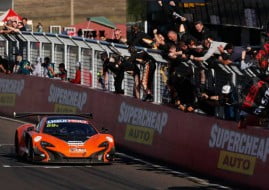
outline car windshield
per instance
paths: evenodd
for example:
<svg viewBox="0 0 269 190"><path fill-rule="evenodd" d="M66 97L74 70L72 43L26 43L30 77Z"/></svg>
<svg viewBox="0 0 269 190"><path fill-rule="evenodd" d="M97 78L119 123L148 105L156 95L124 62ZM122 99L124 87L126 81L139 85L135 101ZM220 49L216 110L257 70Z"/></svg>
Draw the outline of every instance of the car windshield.
<svg viewBox="0 0 269 190"><path fill-rule="evenodd" d="M90 125L88 121L84 120L70 119L55 119L53 120L47 120L46 124L43 130L43 133L47 133L48 134L59 138L66 141L84 141L88 139L92 136L98 133L97 132L91 125Z"/></svg>

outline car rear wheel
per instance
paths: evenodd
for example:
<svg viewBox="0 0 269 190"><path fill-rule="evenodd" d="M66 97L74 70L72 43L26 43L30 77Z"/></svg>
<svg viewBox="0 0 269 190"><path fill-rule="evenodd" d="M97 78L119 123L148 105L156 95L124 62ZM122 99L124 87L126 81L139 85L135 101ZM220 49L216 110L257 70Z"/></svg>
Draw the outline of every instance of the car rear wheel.
<svg viewBox="0 0 269 190"><path fill-rule="evenodd" d="M27 156L27 161L31 161L30 162L34 161L34 153L32 144L32 140L30 138L27 142L27 147L28 151Z"/></svg>
<svg viewBox="0 0 269 190"><path fill-rule="evenodd" d="M15 138L15 144L14 142L15 146L15 151L17 158L19 155L19 148L18 135L16 131Z"/></svg>

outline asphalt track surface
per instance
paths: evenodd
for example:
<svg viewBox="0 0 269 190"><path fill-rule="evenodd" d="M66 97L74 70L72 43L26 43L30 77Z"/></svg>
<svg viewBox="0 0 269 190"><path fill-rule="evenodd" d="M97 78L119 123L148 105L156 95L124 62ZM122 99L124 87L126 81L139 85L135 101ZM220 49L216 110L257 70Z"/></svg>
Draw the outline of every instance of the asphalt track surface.
<svg viewBox="0 0 269 190"><path fill-rule="evenodd" d="M21 123L11 120L0 118L0 188L3 190L14 190L18 189L27 190L36 189L41 190L45 189L56 190L60 189L81 190L151 190L189 190L204 189L208 190L223 189L233 189L228 187L210 183L205 180L202 180L191 176L183 172L170 169L166 167L150 163L118 152L115 162L111 165L49 165L33 164L17 160L15 156L13 145L15 130Z"/></svg>

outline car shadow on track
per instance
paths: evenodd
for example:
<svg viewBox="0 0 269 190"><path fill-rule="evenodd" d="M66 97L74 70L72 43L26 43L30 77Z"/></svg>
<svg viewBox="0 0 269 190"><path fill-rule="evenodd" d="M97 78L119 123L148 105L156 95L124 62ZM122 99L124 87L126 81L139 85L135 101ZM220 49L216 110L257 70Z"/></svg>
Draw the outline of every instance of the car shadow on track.
<svg viewBox="0 0 269 190"><path fill-rule="evenodd" d="M4 145L0 146L0 164L5 165L16 166L20 167L18 166L45 166L43 167L50 166L56 166L63 167L67 166L70 167L74 166L74 167L98 166L108 166L111 164L109 163L63 163L59 162L51 163L33 162L28 161L26 158L18 157L17 156L15 152L15 149L13 145Z"/></svg>
<svg viewBox="0 0 269 190"><path fill-rule="evenodd" d="M129 165L133 165L137 170L155 172L153 173L175 176L173 177L178 177L187 179L198 184L200 184L200 186L196 187L169 187L168 190L217 190L222 189L229 190L233 189L234 190L239 190L244 188L236 187L235 188L235 184L229 184L228 182L224 182L214 178L210 178L209 176L205 176L183 168L178 168L177 166L169 165L166 163L146 157L144 157L140 155L124 156L124 154L120 154L117 156L116 163L117 163ZM220 184L227 184L225 185L218 185ZM129 152L128 155L130 155ZM195 176L197 177L192 177ZM228 185L229 187L226 186ZM232 188L230 187L233 186Z"/></svg>
<svg viewBox="0 0 269 190"><path fill-rule="evenodd" d="M220 190L224 188L219 188L215 187L205 186L206 187L200 186L202 187L170 187L166 190Z"/></svg>

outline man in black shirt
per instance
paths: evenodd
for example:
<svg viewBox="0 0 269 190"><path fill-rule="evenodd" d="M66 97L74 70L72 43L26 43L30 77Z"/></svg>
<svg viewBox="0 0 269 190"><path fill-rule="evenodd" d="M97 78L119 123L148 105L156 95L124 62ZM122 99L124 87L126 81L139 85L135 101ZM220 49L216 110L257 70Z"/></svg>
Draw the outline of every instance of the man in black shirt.
<svg viewBox="0 0 269 190"><path fill-rule="evenodd" d="M124 76L124 70L123 65L120 59L120 56L116 55L114 56L108 57L107 53L103 53L101 56L101 58L103 61L103 75L105 79L105 86L106 88L108 77L108 73L109 69L113 74L114 78L114 81L115 93L120 94L124 94L124 92L122 88L122 83Z"/></svg>
<svg viewBox="0 0 269 190"><path fill-rule="evenodd" d="M193 36L198 40L196 41L202 42L204 40L209 39L207 38L213 39L213 35L212 34L209 30L209 29L206 28L201 21L198 21L194 23L195 29L194 33L193 31Z"/></svg>

